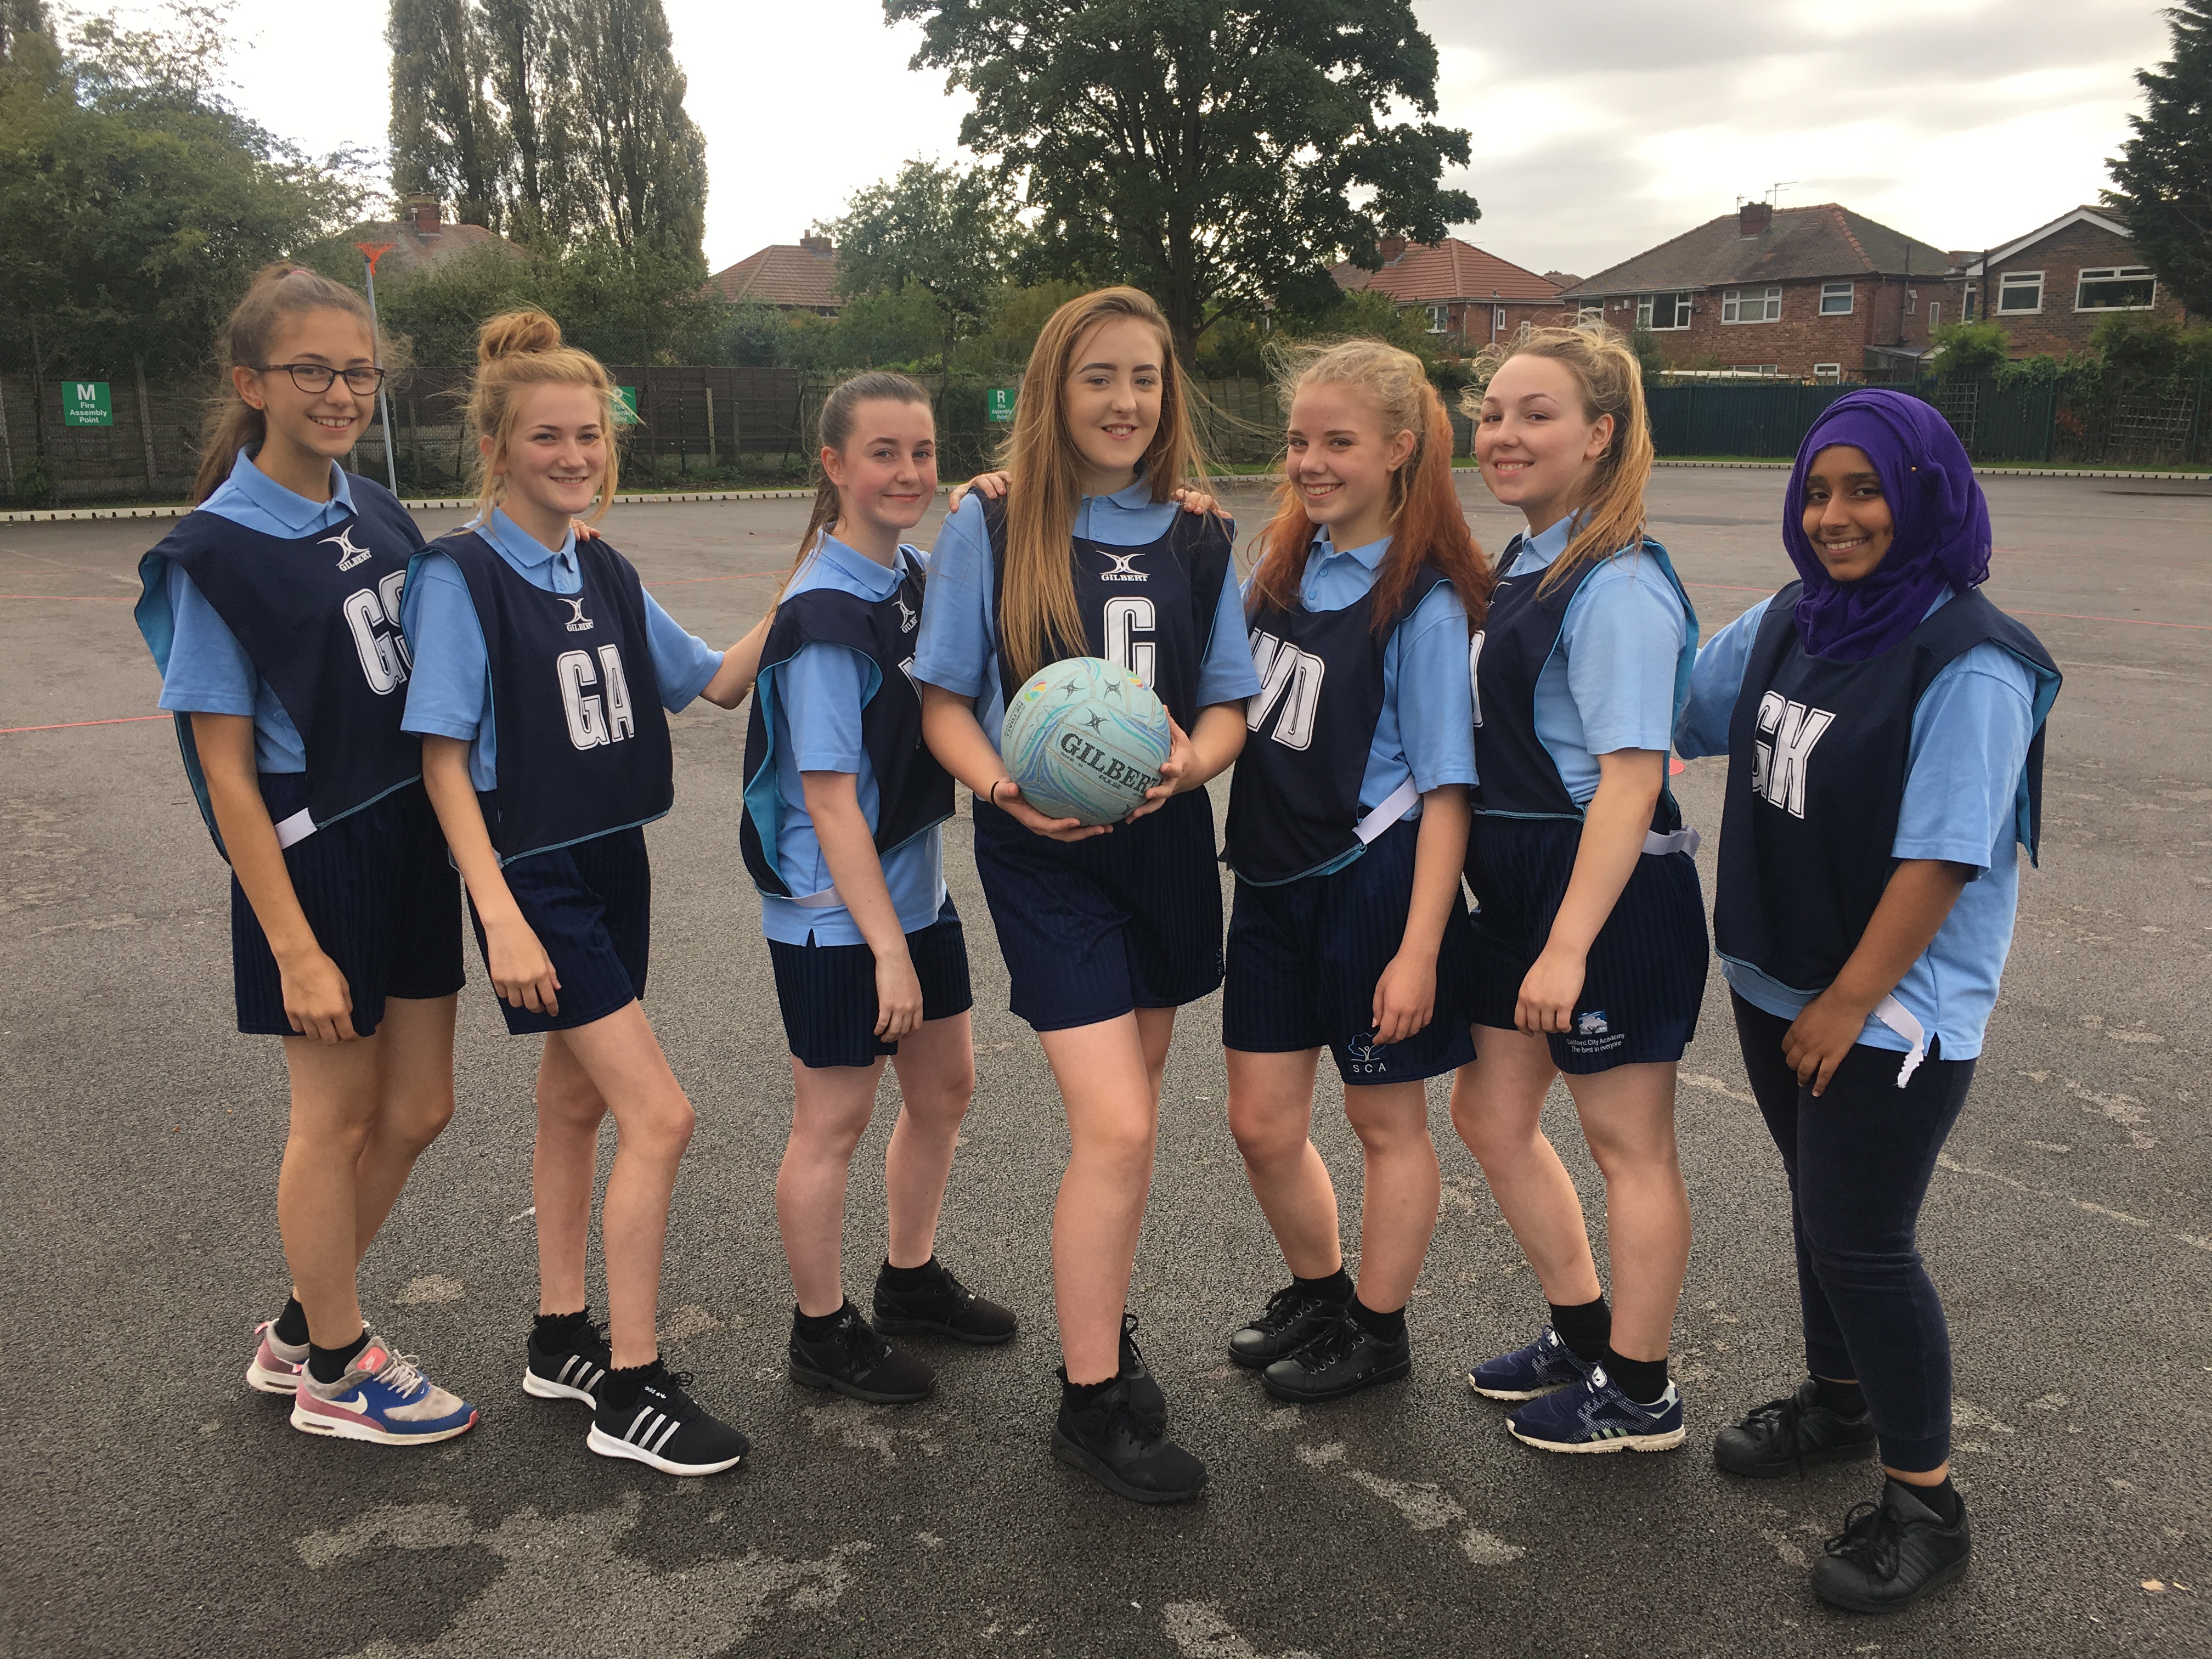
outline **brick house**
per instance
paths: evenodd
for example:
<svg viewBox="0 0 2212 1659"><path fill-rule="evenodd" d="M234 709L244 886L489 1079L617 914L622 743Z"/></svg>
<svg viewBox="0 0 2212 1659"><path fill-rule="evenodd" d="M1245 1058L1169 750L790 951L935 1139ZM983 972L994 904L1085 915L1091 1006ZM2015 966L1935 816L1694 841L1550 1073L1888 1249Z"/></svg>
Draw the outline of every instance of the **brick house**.
<svg viewBox="0 0 2212 1659"><path fill-rule="evenodd" d="M1976 257L1962 256L1950 283L1955 297L1948 315L1995 319L2008 331L2011 356L2064 356L2086 350L2098 322L2116 311L2147 314L2177 322L2187 321L2187 311L2140 258L2124 220L2109 209L2083 205L2004 246Z"/></svg>
<svg viewBox="0 0 2212 1659"><path fill-rule="evenodd" d="M1947 317L1957 319L1945 282L1952 256L1835 204L1785 209L1755 201L1587 279L1561 295L1580 318L1627 331L1650 328L1671 367L1716 367L1789 378L1841 379L1909 373L1929 346L1929 330Z"/></svg>
<svg viewBox="0 0 2212 1659"><path fill-rule="evenodd" d="M1431 244L1411 244L1402 236L1381 239L1382 269L1371 273L1346 261L1333 267L1331 275L1342 289L1384 293L1404 307L1425 314L1429 332L1452 349L1472 350L1515 333L1523 323L1557 324L1563 320L1559 283L1524 270L1455 237Z"/></svg>
<svg viewBox="0 0 2212 1659"><path fill-rule="evenodd" d="M483 226L443 220L441 202L433 193L416 192L403 198L398 221L359 223L344 232L341 243L391 244L387 251L379 257L376 269L379 283L389 285L493 249L517 259L528 258L524 249Z"/></svg>
<svg viewBox="0 0 2212 1659"><path fill-rule="evenodd" d="M835 317L846 301L836 291L835 246L829 238L808 234L794 245L771 245L709 277L709 289L733 304L765 304L787 312L805 312Z"/></svg>

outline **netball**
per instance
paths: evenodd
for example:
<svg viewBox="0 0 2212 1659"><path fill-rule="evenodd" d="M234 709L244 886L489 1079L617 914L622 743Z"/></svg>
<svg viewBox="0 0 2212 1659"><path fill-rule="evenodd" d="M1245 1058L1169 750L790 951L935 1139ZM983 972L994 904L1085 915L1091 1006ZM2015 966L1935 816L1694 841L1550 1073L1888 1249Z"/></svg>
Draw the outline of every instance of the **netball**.
<svg viewBox="0 0 2212 1659"><path fill-rule="evenodd" d="M1073 817L1086 825L1110 823L1126 817L1158 783L1171 745L1169 715L1158 698L1128 671L1101 659L1080 656L1054 664L1032 678L1011 701L1001 732L1001 756L1029 805L1052 817Z"/></svg>

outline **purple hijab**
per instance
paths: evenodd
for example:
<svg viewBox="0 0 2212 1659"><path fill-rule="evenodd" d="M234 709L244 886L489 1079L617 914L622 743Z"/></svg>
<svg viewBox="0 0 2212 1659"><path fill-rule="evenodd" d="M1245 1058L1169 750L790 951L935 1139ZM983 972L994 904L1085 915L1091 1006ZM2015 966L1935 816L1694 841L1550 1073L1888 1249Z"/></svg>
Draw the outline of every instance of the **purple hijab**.
<svg viewBox="0 0 2212 1659"><path fill-rule="evenodd" d="M1785 547L1804 584L1794 613L1803 646L1813 655L1844 661L1864 661L1898 645L1917 627L1946 586L1962 593L1984 581L1988 574L1992 538L1986 502L1965 450L1950 426L1933 407L1916 397L1868 387L1840 397L1816 420L1799 448L1789 487L1783 527ZM1895 538L1878 567L1858 582L1839 582L1828 576L1802 525L1807 472L1820 452L1838 444L1856 447L1870 457L1893 517Z"/></svg>

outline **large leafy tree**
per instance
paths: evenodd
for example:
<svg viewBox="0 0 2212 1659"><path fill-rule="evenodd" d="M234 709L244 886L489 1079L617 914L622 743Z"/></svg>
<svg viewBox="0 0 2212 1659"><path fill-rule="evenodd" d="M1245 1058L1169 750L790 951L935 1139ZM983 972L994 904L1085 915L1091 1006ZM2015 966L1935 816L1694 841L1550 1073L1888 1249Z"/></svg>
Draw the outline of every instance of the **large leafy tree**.
<svg viewBox="0 0 2212 1659"><path fill-rule="evenodd" d="M16 42L25 36L46 34L49 26L43 0L0 0L0 66L3 66L11 59Z"/></svg>
<svg viewBox="0 0 2212 1659"><path fill-rule="evenodd" d="M485 41L469 0L392 0L386 39L392 52L389 133L395 190L403 194L423 190L453 204L458 219L495 229L502 228L501 176L511 140L485 98Z"/></svg>
<svg viewBox="0 0 2212 1659"><path fill-rule="evenodd" d="M1439 183L1445 164L1468 162L1468 134L1424 120L1392 118L1401 106L1420 117L1435 113L1437 55L1407 0L884 0L888 21L920 21L925 35L913 66L944 69L977 100L961 132L963 145L998 158L1006 178L1025 182L1027 203L1037 211L1042 268L1060 274L1121 277L1151 290L1164 307L1186 358L1212 323L1279 304L1312 308L1328 299L1328 267L1341 257L1377 269L1379 237L1395 232L1430 241L1479 216L1473 197Z"/></svg>
<svg viewBox="0 0 2212 1659"><path fill-rule="evenodd" d="M2104 193L2106 203L2124 213L2135 242L2158 276L2194 313L2212 313L2212 0L2179 0L2166 12L2172 32L2172 56L2158 69L2140 70L2136 77L2146 94L2145 112L2130 118L2134 135L2110 165L2115 188Z"/></svg>
<svg viewBox="0 0 2212 1659"><path fill-rule="evenodd" d="M593 225L605 228L621 248L697 260L703 277L702 236L707 183L704 136L683 108L688 80L674 59L672 36L660 0L574 0L568 9L568 36L575 69L575 151L593 189Z"/></svg>
<svg viewBox="0 0 2212 1659"><path fill-rule="evenodd" d="M917 290L927 295L938 313L943 346L941 367L949 362L955 343L977 332L991 315L1008 271L1023 249L1027 233L1007 207L996 180L981 169L964 170L919 159L906 163L896 175L853 195L843 216L822 227L836 244L839 287L847 296Z"/></svg>

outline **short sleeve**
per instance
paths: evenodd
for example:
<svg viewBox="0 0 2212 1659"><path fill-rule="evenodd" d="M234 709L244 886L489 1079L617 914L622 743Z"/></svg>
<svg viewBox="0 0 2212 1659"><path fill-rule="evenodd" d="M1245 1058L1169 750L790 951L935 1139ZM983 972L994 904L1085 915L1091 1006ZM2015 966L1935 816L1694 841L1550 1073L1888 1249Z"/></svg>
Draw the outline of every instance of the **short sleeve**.
<svg viewBox="0 0 2212 1659"><path fill-rule="evenodd" d="M993 564L980 495L972 492L941 527L932 551L913 671L917 680L972 698L984 692L992 652L989 606L993 580Z"/></svg>
<svg viewBox="0 0 2212 1659"><path fill-rule="evenodd" d="M644 594L649 647L663 705L670 713L679 711L696 699L720 668L724 654L678 624L649 593Z"/></svg>
<svg viewBox="0 0 2212 1659"><path fill-rule="evenodd" d="M1398 659L1395 685L1400 738L1417 790L1424 793L1447 785L1476 782L1468 662L1469 633L1466 611L1455 589L1448 581L1433 587L1397 631Z"/></svg>
<svg viewBox="0 0 2212 1659"><path fill-rule="evenodd" d="M448 556L433 551L420 558L404 589L401 621L412 661L402 730L466 740L477 738L488 714L489 687L488 658L482 626L464 575Z"/></svg>
<svg viewBox="0 0 2212 1659"><path fill-rule="evenodd" d="M1672 744L1677 670L1687 632L1682 604L1656 564L1631 556L1613 560L1589 574L1569 606L1560 635L1566 649L1567 685L1583 728L1583 745L1593 757L1624 750L1666 751Z"/></svg>
<svg viewBox="0 0 2212 1659"><path fill-rule="evenodd" d="M1891 855L1899 859L1941 860L1987 870L1994 851L2010 833L2033 726L2034 679L2030 670L2002 647L1988 642L1974 647L1938 672L1915 710L1905 787Z"/></svg>
<svg viewBox="0 0 2212 1659"><path fill-rule="evenodd" d="M863 762L862 711L874 677L873 664L860 653L841 645L813 641L774 671L778 706L787 724L793 756L799 770L860 774Z"/></svg>
<svg viewBox="0 0 2212 1659"><path fill-rule="evenodd" d="M1241 701L1257 694L1261 685L1252 657L1241 591L1232 558L1224 569L1212 629L1201 662L1196 702L1200 708ZM1229 529L1233 546L1234 526Z"/></svg>
<svg viewBox="0 0 2212 1659"><path fill-rule="evenodd" d="M1688 698L1675 724L1674 746L1686 759L1726 754L1733 714L1759 626L1771 603L1771 597L1759 601L1720 630L1698 652L1690 680Z"/></svg>
<svg viewBox="0 0 2212 1659"><path fill-rule="evenodd" d="M172 560L167 564L166 586L172 629L160 707L168 711L250 716L254 715L260 678L243 647L180 564Z"/></svg>

